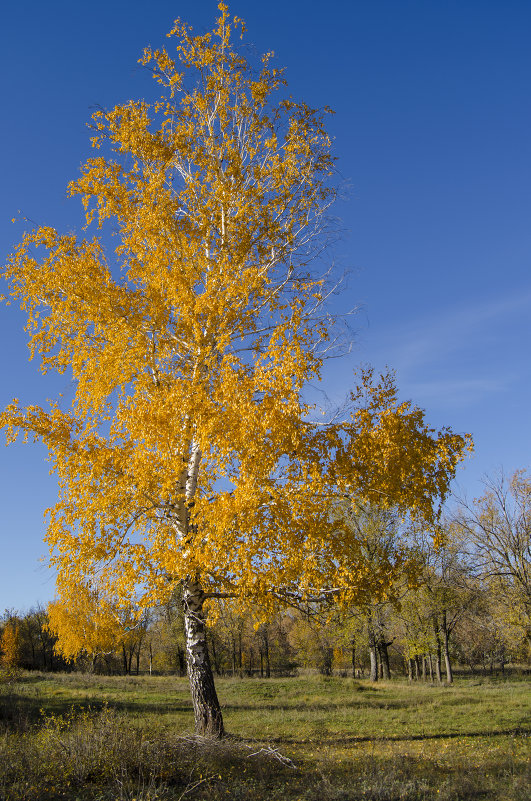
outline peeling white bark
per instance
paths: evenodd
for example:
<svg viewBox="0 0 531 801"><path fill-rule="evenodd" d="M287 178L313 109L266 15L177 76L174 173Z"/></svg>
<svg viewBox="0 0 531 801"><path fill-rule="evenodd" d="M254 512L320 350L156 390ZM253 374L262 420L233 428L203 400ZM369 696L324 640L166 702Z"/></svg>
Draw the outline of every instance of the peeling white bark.
<svg viewBox="0 0 531 801"><path fill-rule="evenodd" d="M199 582L188 579L183 584L183 598L188 672L194 711L196 733L203 735L209 735L222 738L224 732L222 715L215 688L206 639L206 631L203 607L205 596Z"/></svg>
<svg viewBox="0 0 531 801"><path fill-rule="evenodd" d="M185 490L185 494L187 502L190 503L194 498L197 488L199 469L202 454L198 444L194 439L191 444L186 483Z"/></svg>

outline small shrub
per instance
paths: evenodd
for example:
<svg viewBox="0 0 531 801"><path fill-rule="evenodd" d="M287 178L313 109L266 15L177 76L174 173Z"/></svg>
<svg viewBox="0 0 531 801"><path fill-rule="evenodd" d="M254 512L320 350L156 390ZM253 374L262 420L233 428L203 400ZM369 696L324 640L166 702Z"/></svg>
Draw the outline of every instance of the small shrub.
<svg viewBox="0 0 531 801"><path fill-rule="evenodd" d="M151 741L144 731L130 725L124 716L105 706L101 711L71 709L66 715L46 715L37 730L28 735L6 734L0 741L0 797L25 801L69 796L75 790L80 792L80 798L96 798L95 789L106 788L115 799L140 798L148 799L162 798L167 785L186 784L185 771L180 772L178 751L160 733Z"/></svg>

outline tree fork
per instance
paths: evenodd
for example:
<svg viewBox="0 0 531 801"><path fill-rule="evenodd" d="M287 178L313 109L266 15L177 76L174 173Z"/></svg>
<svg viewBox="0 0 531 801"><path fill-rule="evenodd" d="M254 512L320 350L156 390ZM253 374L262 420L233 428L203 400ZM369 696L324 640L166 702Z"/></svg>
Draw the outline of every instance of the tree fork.
<svg viewBox="0 0 531 801"><path fill-rule="evenodd" d="M215 687L213 674L207 645L204 606L205 595L199 583L188 579L183 585L183 601L186 642L186 652L189 680L195 719L195 730L198 735L220 738L224 735L223 719Z"/></svg>

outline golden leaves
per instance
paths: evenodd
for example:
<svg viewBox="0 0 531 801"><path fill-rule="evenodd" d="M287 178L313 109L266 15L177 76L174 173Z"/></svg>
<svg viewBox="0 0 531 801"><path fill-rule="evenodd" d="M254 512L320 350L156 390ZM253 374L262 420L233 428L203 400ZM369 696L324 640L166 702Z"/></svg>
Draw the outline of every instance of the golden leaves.
<svg viewBox="0 0 531 801"><path fill-rule="evenodd" d="M423 516L428 523L434 523L447 494L458 463L472 447L471 435L456 435L447 428L437 432L425 423L423 411L409 402L398 402L395 380L391 373L381 376L379 381L375 382L372 370L364 370L361 374L361 382L351 396L355 406L351 424L345 426L345 445L339 460L340 480L349 486L352 481L359 482L361 495L371 502L398 507Z"/></svg>
<svg viewBox="0 0 531 801"><path fill-rule="evenodd" d="M196 37L178 20L170 34L176 42L175 58L165 49L146 49L141 63L152 66L163 95L154 105L135 100L93 115L95 158L89 159L68 191L81 197L92 238L59 235L53 228L40 228L24 237L5 270L13 295L27 312L30 347L44 369L71 370L74 394L70 410L8 407L0 419L11 441L19 430L45 441L60 484L60 499L50 514L48 537L61 598L50 614L70 654L90 635L73 618L74 611L103 640L112 635L114 611L146 606L186 575L198 576L211 586L264 595L273 587L312 586L332 575L365 584L363 561L348 536L343 536L329 514L335 496L347 492L432 516L467 445L465 438L427 428L421 411L398 401L393 378L365 372L352 399L356 407L351 420L322 429L310 424L302 390L308 380L318 380L322 362L318 348L329 335L329 318L319 315L324 290L322 277L312 277L308 265L311 239L321 234L325 212L335 195L328 181L334 167L322 112L278 95L285 81L266 55L257 74L232 44L233 31L245 31L240 19L230 21L223 2L214 32ZM114 250L105 245L113 234Z"/></svg>

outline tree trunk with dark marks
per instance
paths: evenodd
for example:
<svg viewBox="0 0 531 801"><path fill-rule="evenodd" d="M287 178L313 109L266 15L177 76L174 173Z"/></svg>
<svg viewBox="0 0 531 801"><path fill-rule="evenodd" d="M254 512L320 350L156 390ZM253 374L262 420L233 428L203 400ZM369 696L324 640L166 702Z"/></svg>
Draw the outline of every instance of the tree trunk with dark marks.
<svg viewBox="0 0 531 801"><path fill-rule="evenodd" d="M266 678L270 678L271 674L270 658L269 645L269 633L267 627L268 626L264 626L262 631L263 639L263 649L265 660L265 672Z"/></svg>
<svg viewBox="0 0 531 801"><path fill-rule="evenodd" d="M448 684L453 684L453 674L450 657L449 648L449 636L450 636L447 624L447 619L446 610L443 613L443 623L442 627L443 639L443 650L445 663L446 675L446 680Z"/></svg>
<svg viewBox="0 0 531 801"><path fill-rule="evenodd" d="M391 676L389 660L388 648L391 642L386 642L384 637L381 637L377 643L378 652L380 660L382 675L383 680L390 680Z"/></svg>
<svg viewBox="0 0 531 801"><path fill-rule="evenodd" d="M242 680L243 676L243 651L242 636L242 632L241 627L238 632L238 666L239 676Z"/></svg>
<svg viewBox="0 0 531 801"><path fill-rule="evenodd" d="M188 579L184 584L183 591L183 600L188 671L195 721L195 729L197 734L204 736L222 737L224 732L222 715L216 691L207 645L205 619L203 608L205 597L200 584Z"/></svg>
<svg viewBox="0 0 531 801"><path fill-rule="evenodd" d="M374 682L378 681L378 667L377 646L376 639L371 616L368 617L368 641L370 660L370 681Z"/></svg>
<svg viewBox="0 0 531 801"><path fill-rule="evenodd" d="M441 667L442 663L442 651L440 635L439 624L436 615L433 618L433 625L436 644L436 659L435 663L437 683L442 684L442 671Z"/></svg>

